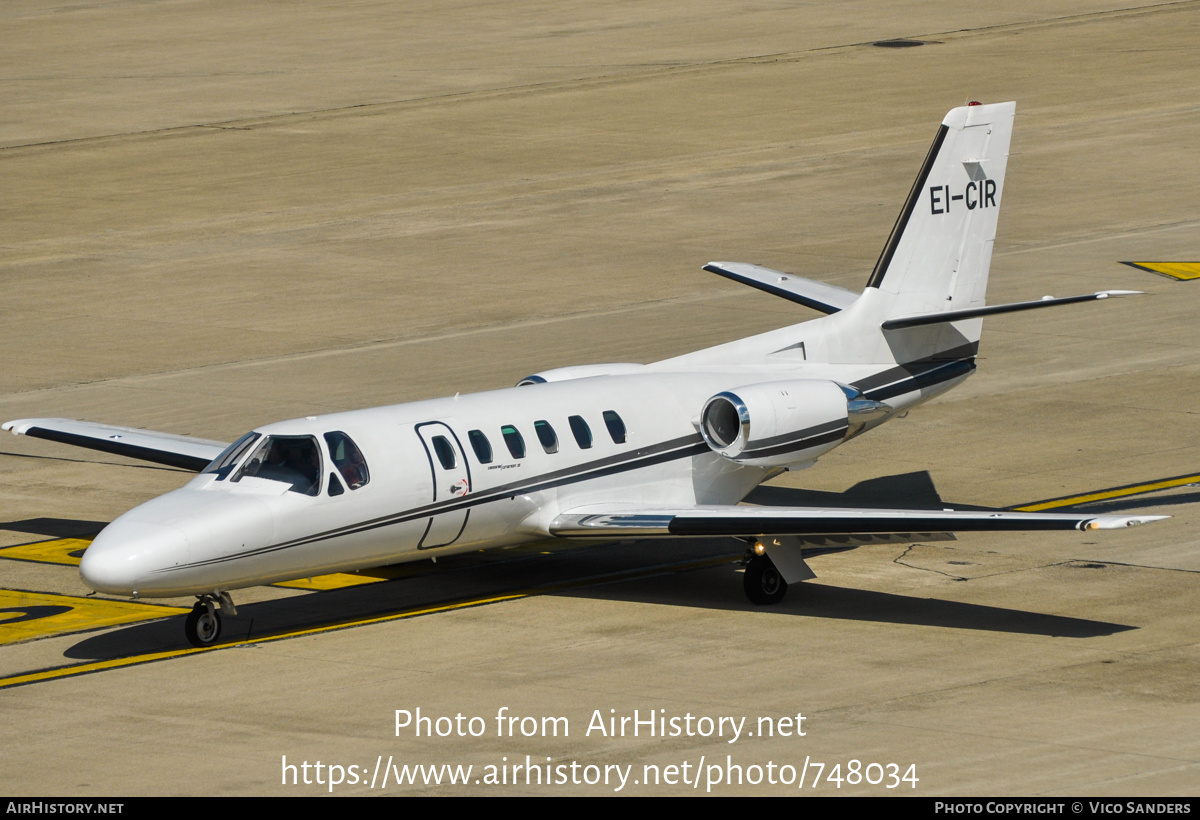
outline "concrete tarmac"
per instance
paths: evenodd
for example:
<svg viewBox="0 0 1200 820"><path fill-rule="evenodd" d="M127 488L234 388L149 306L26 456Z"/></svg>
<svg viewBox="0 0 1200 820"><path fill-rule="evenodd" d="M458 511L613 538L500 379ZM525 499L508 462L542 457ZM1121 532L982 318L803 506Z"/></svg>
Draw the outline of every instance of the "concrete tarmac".
<svg viewBox="0 0 1200 820"><path fill-rule="evenodd" d="M988 319L976 374L958 389L760 490L759 500L798 504L814 498L1012 506L1200 473L1200 285L1124 266L1121 261L1200 261L1200 3L1075 2L989 7L935 0L921 3L485 3L23 2L0 9L6 47L0 51L0 282L0 417L66 416L225 440L269 421L512 385L528 373L573 363L655 360L813 317L806 309L702 272L710 259L749 261L861 289L946 110L971 99L1019 103L989 296L995 303L1124 287L1147 296ZM1114 493L1088 509L1172 514L1172 520L1126 532L986 535L831 552L810 561L818 576L769 610L745 602L731 542L525 550L420 567L409 577L326 593L265 587L236 595L251 640L222 650L183 654L181 618L65 631L0 645L0 676L134 657L163 659L4 689L0 791L23 795L666 794L713 794L1196 795L1200 764L1200 493L1187 482L1156 491ZM0 547L90 535L130 507L185 483L188 474L40 441L0 440ZM0 587L25 594L86 595L72 565L0 559ZM377 784L388 763L473 766L467 785ZM420 708L422 716L463 716L465 736L417 737L394 716ZM634 711L668 721L632 737ZM290 628L304 635L257 642L255 636ZM924 43L902 49L873 45L900 37Z"/></svg>

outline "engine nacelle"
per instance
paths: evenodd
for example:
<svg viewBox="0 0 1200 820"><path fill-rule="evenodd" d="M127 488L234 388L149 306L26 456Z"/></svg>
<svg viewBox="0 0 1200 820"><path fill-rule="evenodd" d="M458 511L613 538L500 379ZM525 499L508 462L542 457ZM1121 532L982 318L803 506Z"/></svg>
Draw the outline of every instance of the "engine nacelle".
<svg viewBox="0 0 1200 820"><path fill-rule="evenodd" d="M892 408L863 398L861 392L833 381L813 379L758 383L715 394L705 403L700 420L701 434L712 450L739 464L764 467L781 467L811 461L867 428L883 421Z"/></svg>
<svg viewBox="0 0 1200 820"><path fill-rule="evenodd" d="M553 369L528 376L520 380L516 386L526 386L536 384L561 381L605 375L617 375L635 372L646 365L634 363L607 363L603 364L580 365Z"/></svg>

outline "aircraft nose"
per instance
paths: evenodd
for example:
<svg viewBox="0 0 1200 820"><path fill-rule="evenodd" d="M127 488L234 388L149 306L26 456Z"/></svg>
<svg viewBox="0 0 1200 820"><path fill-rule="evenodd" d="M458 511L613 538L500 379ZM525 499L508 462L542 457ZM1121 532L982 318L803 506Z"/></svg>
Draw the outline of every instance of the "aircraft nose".
<svg viewBox="0 0 1200 820"><path fill-rule="evenodd" d="M152 591L156 581L156 571L168 568L187 559L188 542L183 532L171 526L135 521L122 521L118 519L103 530L85 551L80 566L81 577L88 587L98 592L121 595Z"/></svg>

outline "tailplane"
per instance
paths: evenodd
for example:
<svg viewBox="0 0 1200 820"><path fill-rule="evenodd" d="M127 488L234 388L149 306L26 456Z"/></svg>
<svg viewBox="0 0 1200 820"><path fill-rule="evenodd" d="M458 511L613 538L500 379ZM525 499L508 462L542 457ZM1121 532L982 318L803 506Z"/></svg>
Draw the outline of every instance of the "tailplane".
<svg viewBox="0 0 1200 820"><path fill-rule="evenodd" d="M943 121L861 295L831 285L747 263L711 262L705 269L827 314L823 319L713 348L684 358L709 362L754 360L757 355L793 360L795 350L803 350L802 361L841 364L891 364L941 367L946 361L972 370L985 316L1098 300L1137 293L1133 291L1102 291L1091 294L987 306L986 293L1015 115L1015 102L985 105L974 103L951 110Z"/></svg>

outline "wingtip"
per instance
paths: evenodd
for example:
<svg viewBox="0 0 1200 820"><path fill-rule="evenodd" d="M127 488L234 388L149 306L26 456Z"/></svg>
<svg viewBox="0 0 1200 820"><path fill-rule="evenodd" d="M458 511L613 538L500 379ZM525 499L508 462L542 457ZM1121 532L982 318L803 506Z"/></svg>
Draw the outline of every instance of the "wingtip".
<svg viewBox="0 0 1200 820"><path fill-rule="evenodd" d="M1121 529L1168 519L1172 516L1102 516L1081 522L1080 530Z"/></svg>

